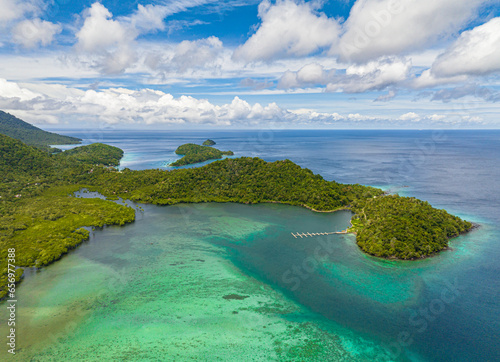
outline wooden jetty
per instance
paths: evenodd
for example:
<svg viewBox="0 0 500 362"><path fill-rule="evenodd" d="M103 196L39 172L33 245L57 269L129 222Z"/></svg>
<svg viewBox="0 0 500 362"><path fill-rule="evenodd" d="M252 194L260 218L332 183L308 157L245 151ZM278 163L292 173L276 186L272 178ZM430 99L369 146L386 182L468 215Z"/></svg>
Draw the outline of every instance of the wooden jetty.
<svg viewBox="0 0 500 362"><path fill-rule="evenodd" d="M295 233L291 232L291 235L295 238L301 237L299 238L318 236L323 235L342 234L347 234L348 232L346 228L346 230L335 232L328 232L312 233L306 232L308 233L301 233L299 232Z"/></svg>

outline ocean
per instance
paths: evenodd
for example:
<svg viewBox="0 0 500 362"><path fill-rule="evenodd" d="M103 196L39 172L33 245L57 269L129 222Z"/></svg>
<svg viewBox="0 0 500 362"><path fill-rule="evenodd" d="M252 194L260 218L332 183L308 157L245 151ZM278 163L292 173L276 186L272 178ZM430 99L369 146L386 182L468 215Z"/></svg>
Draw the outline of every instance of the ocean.
<svg viewBox="0 0 500 362"><path fill-rule="evenodd" d="M173 153L178 145L189 142L200 143L210 137L220 150L232 150L236 157L259 157L267 161L288 159L332 181L376 186L393 193L418 198L482 226L449 242L451 249L429 259L408 262L383 260L364 255L357 247L353 235L331 235L295 240L290 232L330 232L346 228L352 215L347 211L321 215L302 208L283 205L202 204L161 207L140 204L137 221L124 227L108 227L93 232L90 240L54 264L38 272L29 272L18 290L20 360L110 360L293 361L500 361L500 309L498 301L500 268L500 131L478 130L348 130L178 131L62 130L58 133L84 138L84 143L101 142L122 148L126 153L119 167L134 169L163 168L180 157ZM6 315L2 309L2 328Z"/></svg>

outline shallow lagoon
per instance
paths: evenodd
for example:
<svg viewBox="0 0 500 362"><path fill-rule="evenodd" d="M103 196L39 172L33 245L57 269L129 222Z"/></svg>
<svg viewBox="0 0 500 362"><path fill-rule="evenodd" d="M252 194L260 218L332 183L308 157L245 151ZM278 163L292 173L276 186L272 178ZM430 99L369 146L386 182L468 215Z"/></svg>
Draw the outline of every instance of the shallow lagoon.
<svg viewBox="0 0 500 362"><path fill-rule="evenodd" d="M196 204L165 207L145 205L136 222L124 227L109 227L94 232L91 239L57 263L37 273L30 273L18 291L18 358L25 360L173 360L237 360L294 360L423 360L414 349L394 342L402 331L408 331L416 341L422 334L409 324L408 311L424 306L453 281L452 277L440 276L458 263L466 263L470 254L460 252L480 231L456 240L457 252L414 263L383 261L366 256L357 248L353 235L333 235L294 239L290 231L328 232L344 229L351 217L351 212L317 213L298 207L278 205ZM444 319L451 308L447 305L435 316ZM246 299L224 299L232 294Z"/></svg>

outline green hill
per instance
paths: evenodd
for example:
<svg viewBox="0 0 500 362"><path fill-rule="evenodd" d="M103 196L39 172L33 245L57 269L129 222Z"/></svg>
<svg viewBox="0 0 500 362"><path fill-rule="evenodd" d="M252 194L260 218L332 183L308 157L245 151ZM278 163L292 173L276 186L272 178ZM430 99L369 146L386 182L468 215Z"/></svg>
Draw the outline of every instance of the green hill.
<svg viewBox="0 0 500 362"><path fill-rule="evenodd" d="M0 111L0 133L21 141L27 144L45 148L50 145L61 144L79 144L82 140L78 138L60 135L42 130L6 112Z"/></svg>

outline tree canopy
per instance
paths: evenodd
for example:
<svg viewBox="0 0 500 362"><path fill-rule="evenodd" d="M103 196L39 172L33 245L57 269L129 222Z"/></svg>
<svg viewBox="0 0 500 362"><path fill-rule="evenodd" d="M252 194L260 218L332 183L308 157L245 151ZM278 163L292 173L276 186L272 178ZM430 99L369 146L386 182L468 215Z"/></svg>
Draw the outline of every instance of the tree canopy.
<svg viewBox="0 0 500 362"><path fill-rule="evenodd" d="M187 143L180 146L176 149L175 153L179 155L185 155L182 158L172 163L171 166L179 166L198 163L213 159L221 159L225 155L231 155L235 154L231 151L221 151L215 148L202 146L191 143Z"/></svg>

